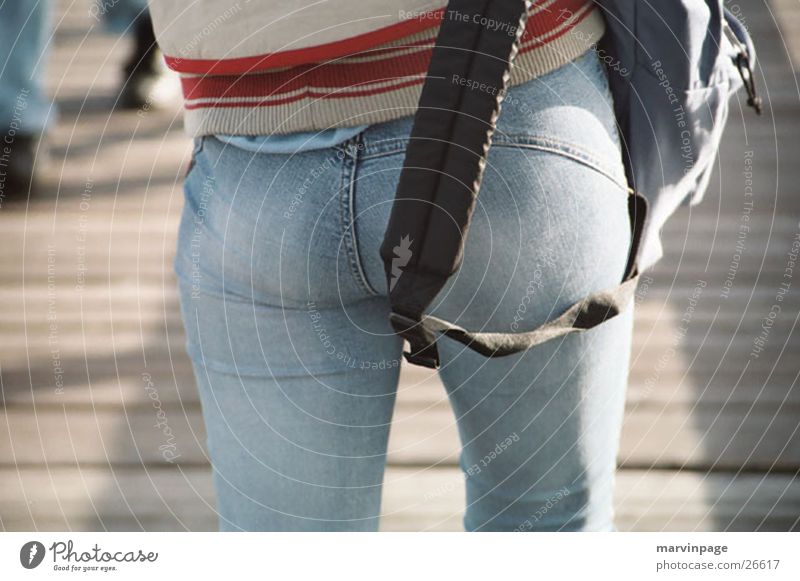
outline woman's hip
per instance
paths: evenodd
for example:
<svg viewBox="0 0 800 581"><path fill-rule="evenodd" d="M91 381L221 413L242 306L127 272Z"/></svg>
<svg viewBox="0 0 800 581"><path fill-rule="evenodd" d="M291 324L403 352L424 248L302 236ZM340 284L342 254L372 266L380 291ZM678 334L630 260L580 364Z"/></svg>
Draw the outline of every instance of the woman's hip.
<svg viewBox="0 0 800 581"><path fill-rule="evenodd" d="M619 284L627 259L630 234L627 199L628 191L605 73L594 52L589 53L547 75L510 89L503 105L466 242L463 264L442 292L433 307L435 313L451 320L458 318L463 324L501 331L519 331L539 325L589 293ZM366 287L375 295L385 295L387 290L383 264L377 252L386 227L412 121L407 119L371 127L358 138L358 161L350 190L357 257Z"/></svg>
<svg viewBox="0 0 800 581"><path fill-rule="evenodd" d="M372 126L354 138L333 148L288 155L250 153L228 146L213 138L201 138L196 146L193 166L186 180L186 202L176 263L177 274L194 285L268 304L300 307L310 300L324 307L385 295L387 287L379 253L413 120L408 117ZM500 315L503 326L515 321L516 305L536 288L541 302L547 303L543 316L594 289L613 284L623 273L629 240L626 185L604 69L592 51L555 71L509 90L499 120L469 235L462 267L448 287L448 315L474 309L477 298L483 305L509 304Z"/></svg>

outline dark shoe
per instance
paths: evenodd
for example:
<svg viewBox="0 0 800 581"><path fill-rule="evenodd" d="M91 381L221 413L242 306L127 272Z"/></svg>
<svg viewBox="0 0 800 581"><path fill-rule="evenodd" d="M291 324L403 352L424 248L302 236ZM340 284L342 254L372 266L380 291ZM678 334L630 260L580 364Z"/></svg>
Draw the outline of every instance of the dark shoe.
<svg viewBox="0 0 800 581"><path fill-rule="evenodd" d="M156 87L163 76L163 71L149 14L145 14L139 18L134 26L133 50L123 68L123 83L118 100L118 107L125 109L142 109L147 110L159 104L155 94Z"/></svg>
<svg viewBox="0 0 800 581"><path fill-rule="evenodd" d="M41 174L48 158L48 154L45 147L40 147L41 136L36 136L16 134L10 144L6 140L0 148L0 207L5 202L27 199L29 193L35 193L41 184L42 179Z"/></svg>

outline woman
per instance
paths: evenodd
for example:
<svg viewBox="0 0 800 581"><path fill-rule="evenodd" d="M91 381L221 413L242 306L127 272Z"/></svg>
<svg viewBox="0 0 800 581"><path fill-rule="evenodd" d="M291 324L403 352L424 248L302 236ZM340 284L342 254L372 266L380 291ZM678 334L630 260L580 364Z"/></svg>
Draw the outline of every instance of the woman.
<svg viewBox="0 0 800 581"><path fill-rule="evenodd" d="M387 283L379 254L416 106L444 2L404 1L294 3L292 12L275 2L210 10L214 0L199 3L150 1L157 35L170 66L183 73L187 128L195 137L176 261L188 347L200 390L223 530L377 530L389 427L397 388L402 345L388 323ZM533 4L497 127L461 267L433 305L430 313L468 328L516 333L536 328L588 294L620 283L630 243L626 182L605 71L592 47L604 31L603 19L589 0L547 0ZM467 492L466 530L613 530L612 493L630 350L632 314L630 310L588 332L560 338L516 356L489 360L446 338L440 339L441 373L458 424Z"/></svg>

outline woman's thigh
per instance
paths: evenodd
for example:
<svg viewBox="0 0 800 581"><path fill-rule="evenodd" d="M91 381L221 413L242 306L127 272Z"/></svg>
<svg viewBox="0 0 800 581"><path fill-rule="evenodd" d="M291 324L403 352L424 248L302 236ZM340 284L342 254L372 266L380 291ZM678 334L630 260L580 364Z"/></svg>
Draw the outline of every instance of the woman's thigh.
<svg viewBox="0 0 800 581"><path fill-rule="evenodd" d="M453 405L463 445L462 466L467 472L468 505L465 526L471 530L512 530L518 528L553 530L596 530L612 528L612 486L624 401L631 336L632 311L628 309L623 315L587 332L557 339L519 355L489 360L448 339L440 340L441 374ZM620 283L630 240L625 191L590 168L556 153L503 147L496 147L482 192L483 200L472 224L461 270L441 294L431 312L469 329L500 332L522 332L536 328L588 294ZM503 211L512 196L517 200L515 211Z"/></svg>
<svg viewBox="0 0 800 581"><path fill-rule="evenodd" d="M588 294L620 283L626 262L630 237L625 179L605 75L593 52L555 72L510 90L501 114L466 245L462 266L435 300L429 312L472 330L511 332L533 330ZM461 462L467 478L467 507L465 525L468 530L592 530L612 528L611 494L627 376L632 318L631 310L593 330L555 340L516 356L489 360L446 338L440 339L441 374L454 409L463 446ZM403 143L378 130L367 130L356 186L357 227L368 280L378 295L386 292L381 262L375 258L402 160Z"/></svg>
<svg viewBox="0 0 800 581"><path fill-rule="evenodd" d="M186 202L182 219L176 263L187 342L201 398L222 530L376 530L387 441L399 370L400 342L389 328L387 301L364 292L345 240L349 227L347 182L349 157L330 150L294 156L254 155L209 138L199 140L185 188Z"/></svg>

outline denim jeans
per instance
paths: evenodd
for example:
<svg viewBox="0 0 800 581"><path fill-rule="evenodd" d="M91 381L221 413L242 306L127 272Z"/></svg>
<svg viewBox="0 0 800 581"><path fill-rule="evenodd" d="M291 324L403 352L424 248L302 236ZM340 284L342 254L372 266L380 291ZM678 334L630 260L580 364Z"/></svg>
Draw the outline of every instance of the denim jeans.
<svg viewBox="0 0 800 581"><path fill-rule="evenodd" d="M36 136L46 128L54 116L54 110L44 93L43 76L45 65L45 54L49 36L50 0L18 1L0 3L0 132L11 131L15 134Z"/></svg>
<svg viewBox="0 0 800 581"><path fill-rule="evenodd" d="M192 164L185 183L185 201L175 262L188 347L200 393L222 530L375 530L378 526L388 436L397 389L402 345L388 324L387 284L379 253L410 132L411 117L374 125L338 146L295 154L250 153L209 136L196 138ZM630 241L626 185L605 73L593 50L559 69L510 90L503 105L466 246L463 264L439 295L429 312L472 329L507 332L532 330L590 292L612 286L621 280ZM590 331L557 339L513 357L487 359L444 337L439 340L442 363L439 373L452 405L462 446L460 463L466 478L465 528L470 531L547 530L614 530L612 496L632 333L632 309Z"/></svg>

